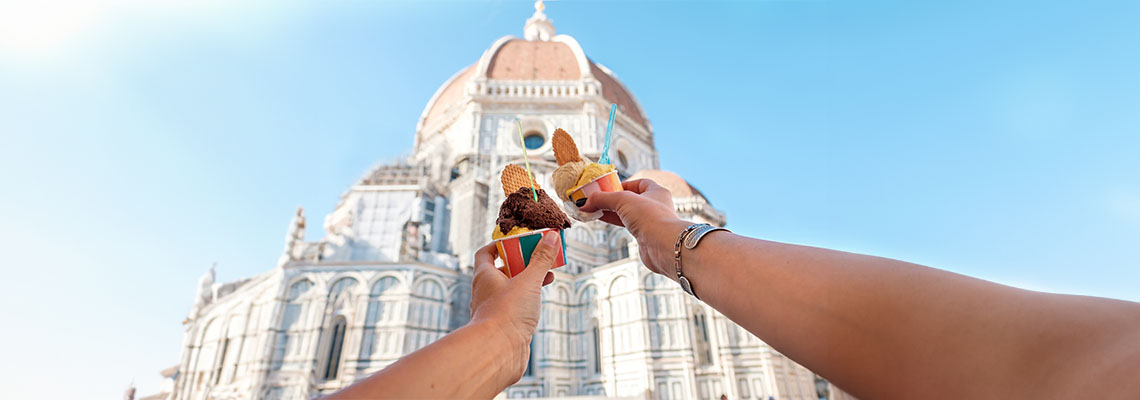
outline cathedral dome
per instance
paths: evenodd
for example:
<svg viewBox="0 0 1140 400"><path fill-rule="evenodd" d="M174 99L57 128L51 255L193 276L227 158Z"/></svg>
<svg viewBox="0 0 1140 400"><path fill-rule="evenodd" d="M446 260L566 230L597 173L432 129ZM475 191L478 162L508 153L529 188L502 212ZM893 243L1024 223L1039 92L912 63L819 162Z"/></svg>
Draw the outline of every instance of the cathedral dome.
<svg viewBox="0 0 1140 400"><path fill-rule="evenodd" d="M487 49L476 63L463 68L442 85L428 103L421 115L419 127L431 126L456 111L478 96L502 94L493 91L488 83L503 82L540 82L563 83L567 81L577 81L596 88L584 87L577 95L600 95L606 102L618 104L621 111L639 125L648 127L648 119L634 96L608 68L589 59L575 39L567 35L555 35L551 21L539 10L527 22L525 29L525 38L506 36L499 39ZM563 94L542 92L538 93L520 93L520 95L542 95Z"/></svg>
<svg viewBox="0 0 1140 400"><path fill-rule="evenodd" d="M726 216L722 211L715 209L704 195L699 190L675 173L667 171L651 169L645 169L639 171L631 176L629 180L642 179L649 179L669 190L672 196L675 209L682 218L689 218L698 222L704 222L723 227L726 222Z"/></svg>
<svg viewBox="0 0 1140 400"><path fill-rule="evenodd" d="M707 198L698 190L677 174L669 171L659 170L650 170L648 169L639 171L630 177L629 180L644 179L649 179L669 190L674 198L697 197L707 202Z"/></svg>

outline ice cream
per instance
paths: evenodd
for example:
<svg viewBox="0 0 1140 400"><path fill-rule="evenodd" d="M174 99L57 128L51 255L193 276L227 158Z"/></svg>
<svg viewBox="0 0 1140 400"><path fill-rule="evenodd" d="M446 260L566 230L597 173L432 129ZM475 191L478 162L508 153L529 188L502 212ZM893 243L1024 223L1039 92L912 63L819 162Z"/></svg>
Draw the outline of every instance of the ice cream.
<svg viewBox="0 0 1140 400"><path fill-rule="evenodd" d="M497 225L492 231L492 240L496 240L503 237L512 236L532 231L530 229L525 227L519 226L515 226L505 233L502 232Z"/></svg>
<svg viewBox="0 0 1140 400"><path fill-rule="evenodd" d="M546 228L559 229L565 229L571 226L570 220L553 200L542 191L538 191L539 202L535 202L531 187L524 187L508 195L499 210L499 215L497 220L498 232L505 236Z"/></svg>
<svg viewBox="0 0 1140 400"><path fill-rule="evenodd" d="M569 201L568 193L564 188L572 188L578 186L577 182L585 169L591 162L580 159L576 161L571 161L561 165L555 169L552 175L552 180L556 189L557 194L560 199L564 201Z"/></svg>
<svg viewBox="0 0 1140 400"><path fill-rule="evenodd" d="M596 163L590 161L580 154L575 143L569 134L561 129L557 129L552 138L552 147L559 165L553 173L552 178L558 197L576 207L582 207L588 194L603 191L622 191L620 181L615 175L596 185L591 185L600 178L617 170L613 165ZM597 219L594 215L591 219Z"/></svg>
<svg viewBox="0 0 1140 400"><path fill-rule="evenodd" d="M569 219L558 206L521 167L511 164L504 169L502 177L504 193L507 197L500 207L495 229L492 233L492 239L496 240L500 238L546 228L557 229L565 229L570 227L571 223Z"/></svg>
<svg viewBox="0 0 1140 400"><path fill-rule="evenodd" d="M584 185L605 174L616 170L613 165L593 163L589 163L583 170L580 177L576 182L575 187Z"/></svg>
<svg viewBox="0 0 1140 400"><path fill-rule="evenodd" d="M505 199L501 205L492 238L500 259L504 262L503 272L509 277L518 276L530 262L532 256L543 236L548 232L557 232L560 238L558 250L554 258L552 267L556 268L565 265L565 241L564 230L571 226L571 221L562 211L554 200L545 194L527 171L516 165L511 164L506 166L501 177Z"/></svg>

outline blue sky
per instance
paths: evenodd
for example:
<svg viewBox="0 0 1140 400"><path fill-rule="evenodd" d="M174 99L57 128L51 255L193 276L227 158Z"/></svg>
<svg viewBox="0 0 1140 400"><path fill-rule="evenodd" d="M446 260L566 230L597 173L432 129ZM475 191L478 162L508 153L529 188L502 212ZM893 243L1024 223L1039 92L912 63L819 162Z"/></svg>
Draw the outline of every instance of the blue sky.
<svg viewBox="0 0 1140 400"><path fill-rule="evenodd" d="M350 2L205 1L162 4L129 0L59 4L51 0L0 5L0 240L6 287L0 294L5 329L0 330L5 393L16 398L117 397L133 378L146 394L158 388L158 370L178 362L182 325L199 275L217 260L219 280L234 280L271 269L282 248L287 222L298 204L309 212L309 239L321 237L320 222L343 191L372 165L410 152L416 119L435 89L502 35L518 35L533 9L528 1L462 2ZM687 178L728 215L730 229L758 237L898 258L1026 288L1140 300L1140 23L1140 1L1095 2L886 2L796 1L750 2L549 2L547 11L559 32L575 36L590 57L614 70L639 98L654 125L662 166Z"/></svg>

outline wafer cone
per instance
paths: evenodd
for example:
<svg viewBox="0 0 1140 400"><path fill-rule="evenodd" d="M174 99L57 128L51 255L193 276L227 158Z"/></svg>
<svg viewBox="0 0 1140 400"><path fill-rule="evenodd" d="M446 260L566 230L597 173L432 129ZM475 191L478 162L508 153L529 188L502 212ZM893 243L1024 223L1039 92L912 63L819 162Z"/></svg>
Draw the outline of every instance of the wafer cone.
<svg viewBox="0 0 1140 400"><path fill-rule="evenodd" d="M567 163L581 160L577 147L571 136L565 131L559 128L555 132L552 138L552 146L558 164L562 165Z"/></svg>
<svg viewBox="0 0 1140 400"><path fill-rule="evenodd" d="M539 183L535 182L525 169L514 164L507 164L501 175L501 181L505 196L517 191L521 188L528 187L533 183L535 190L540 189Z"/></svg>

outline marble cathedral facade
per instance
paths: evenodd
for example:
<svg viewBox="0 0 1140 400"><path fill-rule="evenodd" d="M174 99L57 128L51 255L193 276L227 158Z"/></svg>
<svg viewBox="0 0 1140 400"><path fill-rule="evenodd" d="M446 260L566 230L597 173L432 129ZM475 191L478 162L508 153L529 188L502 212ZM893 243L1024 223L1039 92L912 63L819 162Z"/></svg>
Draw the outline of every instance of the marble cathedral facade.
<svg viewBox="0 0 1140 400"><path fill-rule="evenodd" d="M289 226L282 255L274 268L251 278L225 283L214 282L212 270L200 279L198 294L187 318L179 365L163 373L171 380L157 399L308 399L338 390L467 323L473 251L487 243L502 197L497 174L506 163L522 163L523 145L529 149L531 167L546 188L555 165L548 138L557 127L573 133L583 153L596 160L601 150L609 104L619 104L611 156L623 177L650 177L672 190L677 211L685 218L724 226L726 218L697 190L675 174L659 170L652 128L637 100L609 69L588 58L573 37L557 34L540 7L525 25L524 38L506 36L493 43L475 63L459 71L439 88L419 118L411 158L376 167L343 194L337 207L324 220L325 238L305 239L306 216L300 209ZM557 281L543 290L543 314L532 344L532 358L525 376L501 395L509 398L594 396L669 399L817 399L815 376L704 304L684 294L674 282L648 273L628 232L599 222L577 223L567 233L568 266L556 270ZM525 139L520 142L515 119L521 119Z"/></svg>

